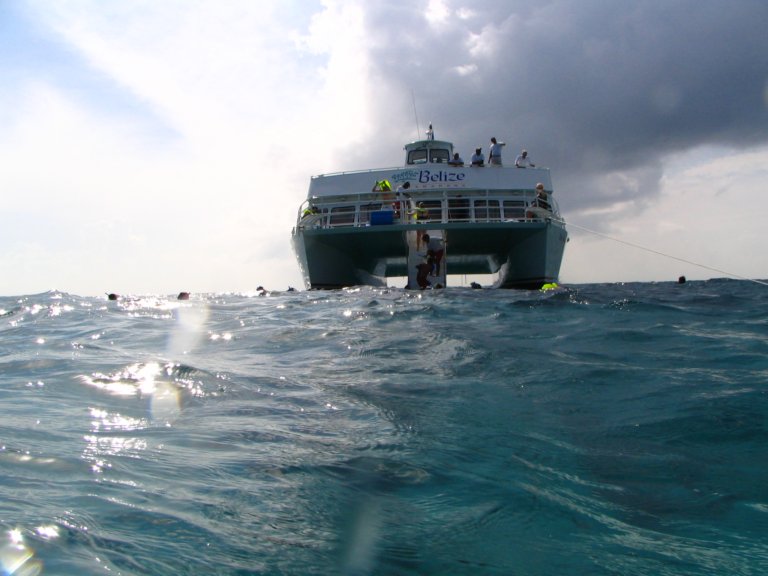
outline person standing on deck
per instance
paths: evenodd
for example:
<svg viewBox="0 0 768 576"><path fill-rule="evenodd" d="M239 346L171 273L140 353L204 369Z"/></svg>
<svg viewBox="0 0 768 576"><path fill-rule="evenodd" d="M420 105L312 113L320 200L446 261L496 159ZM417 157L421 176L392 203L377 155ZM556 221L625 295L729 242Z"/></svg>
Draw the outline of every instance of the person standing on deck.
<svg viewBox="0 0 768 576"><path fill-rule="evenodd" d="M414 223L422 222L426 220L428 216L428 210L424 206L424 202L418 202L418 203L412 212Z"/></svg>
<svg viewBox="0 0 768 576"><path fill-rule="evenodd" d="M502 166L502 147L505 146L505 142L498 142L496 138L492 136L489 148L489 165Z"/></svg>
<svg viewBox="0 0 768 576"><path fill-rule="evenodd" d="M410 188L410 183L406 181L396 189L396 198L392 205L396 219L404 219L406 212L407 201L406 199L411 197L407 192Z"/></svg>
<svg viewBox="0 0 768 576"><path fill-rule="evenodd" d="M429 213L427 209L424 206L423 202L419 202L410 213L412 216L414 224L423 223L428 219ZM419 229L417 232L417 239L416 246L417 252L420 248L420 247L424 233L424 230Z"/></svg>

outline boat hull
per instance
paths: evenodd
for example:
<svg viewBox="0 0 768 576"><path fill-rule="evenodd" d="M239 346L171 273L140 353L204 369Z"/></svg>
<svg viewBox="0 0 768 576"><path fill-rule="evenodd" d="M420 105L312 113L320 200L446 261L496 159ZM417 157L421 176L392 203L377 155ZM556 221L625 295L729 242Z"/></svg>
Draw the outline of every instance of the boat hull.
<svg viewBox="0 0 768 576"><path fill-rule="evenodd" d="M553 220L528 222L414 224L329 229L297 228L293 234L293 246L307 288L330 289L359 285L386 286L388 277L407 276L408 249L407 232L416 228L426 232L440 230L447 241L445 260L447 274L490 274L495 276L494 286L500 288L521 288L536 289L547 283L557 282L567 236L564 223Z"/></svg>

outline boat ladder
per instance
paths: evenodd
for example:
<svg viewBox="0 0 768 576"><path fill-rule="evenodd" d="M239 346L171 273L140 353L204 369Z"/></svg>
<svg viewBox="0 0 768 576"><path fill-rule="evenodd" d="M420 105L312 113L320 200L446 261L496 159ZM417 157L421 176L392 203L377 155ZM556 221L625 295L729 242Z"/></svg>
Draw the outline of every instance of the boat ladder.
<svg viewBox="0 0 768 576"><path fill-rule="evenodd" d="M405 233L408 250L407 264L408 272L408 289L442 288L446 287L447 268L446 257L446 230L409 230Z"/></svg>

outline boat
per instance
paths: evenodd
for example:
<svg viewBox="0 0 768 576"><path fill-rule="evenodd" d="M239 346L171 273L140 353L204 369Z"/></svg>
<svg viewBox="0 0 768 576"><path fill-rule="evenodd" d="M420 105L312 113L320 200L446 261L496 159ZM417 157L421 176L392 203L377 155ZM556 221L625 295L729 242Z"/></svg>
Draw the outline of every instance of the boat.
<svg viewBox="0 0 768 576"><path fill-rule="evenodd" d="M386 286L388 278L407 278L407 289L445 288L455 275L492 275L491 286L498 288L540 289L543 285L557 283L568 234L556 201L548 168L488 165L474 166L452 164L454 152L452 142L435 139L431 129L426 139L405 144L405 164L399 167L324 174L311 177L307 198L300 205L292 235L292 244L307 289L334 289L361 285Z"/></svg>

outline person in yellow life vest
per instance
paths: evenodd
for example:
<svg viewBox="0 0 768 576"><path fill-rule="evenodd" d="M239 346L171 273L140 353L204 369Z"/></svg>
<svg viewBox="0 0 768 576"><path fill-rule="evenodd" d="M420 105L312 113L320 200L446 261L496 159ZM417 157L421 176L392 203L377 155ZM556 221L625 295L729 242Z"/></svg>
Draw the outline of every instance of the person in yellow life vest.
<svg viewBox="0 0 768 576"><path fill-rule="evenodd" d="M314 214L318 214L319 213L319 209L315 206L311 207L308 206L302 213L302 219Z"/></svg>
<svg viewBox="0 0 768 576"><path fill-rule="evenodd" d="M380 192L380 198L384 201L390 201L394 199L394 195L392 193L392 189L391 185L389 181L385 179L378 181L376 181L372 190L374 192ZM382 204L382 210L387 210L386 204Z"/></svg>
<svg viewBox="0 0 768 576"><path fill-rule="evenodd" d="M428 218L428 210L424 206L423 202L419 202L413 209L410 213L413 219L413 223L417 224L420 222L425 222ZM417 250L419 250L422 242L422 238L424 234L424 230L417 230Z"/></svg>
<svg viewBox="0 0 768 576"><path fill-rule="evenodd" d="M385 179L380 181L376 181L372 191L391 191L392 189L390 182Z"/></svg>
<svg viewBox="0 0 768 576"><path fill-rule="evenodd" d="M428 210L424 206L423 202L419 202L416 206L411 212L413 219L414 223L422 222L426 220L428 216Z"/></svg>

